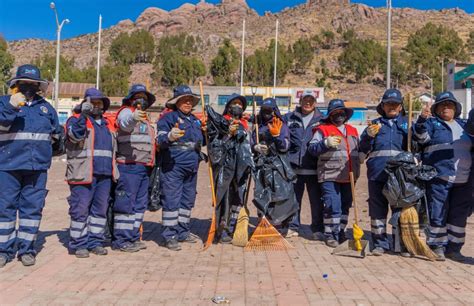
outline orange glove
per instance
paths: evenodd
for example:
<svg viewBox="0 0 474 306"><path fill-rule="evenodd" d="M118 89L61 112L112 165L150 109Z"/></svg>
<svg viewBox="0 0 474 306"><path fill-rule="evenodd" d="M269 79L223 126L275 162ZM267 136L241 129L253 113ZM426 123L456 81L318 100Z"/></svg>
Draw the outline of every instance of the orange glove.
<svg viewBox="0 0 474 306"><path fill-rule="evenodd" d="M283 123L278 117L274 116L272 122L268 124L268 127L270 132L273 137L278 137L280 134L281 129L283 125Z"/></svg>
<svg viewBox="0 0 474 306"><path fill-rule="evenodd" d="M239 128L239 121L237 120L233 120L230 126L229 127L229 134L232 136L234 136L237 132Z"/></svg>
<svg viewBox="0 0 474 306"><path fill-rule="evenodd" d="M207 118L203 116L201 120L200 119L201 125L201 129L203 132L207 132Z"/></svg>

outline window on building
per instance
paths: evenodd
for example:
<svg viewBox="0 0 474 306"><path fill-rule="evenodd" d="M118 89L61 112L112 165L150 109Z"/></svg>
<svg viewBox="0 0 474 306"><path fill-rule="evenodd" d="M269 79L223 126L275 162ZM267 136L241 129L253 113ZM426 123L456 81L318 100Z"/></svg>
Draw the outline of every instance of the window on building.
<svg viewBox="0 0 474 306"><path fill-rule="evenodd" d="M218 95L218 105L225 105L227 101L227 100L229 97L229 95Z"/></svg>
<svg viewBox="0 0 474 306"><path fill-rule="evenodd" d="M261 105L261 104L263 101L263 96L256 95L255 98L255 102L256 100L257 105ZM248 96L244 96L246 97L248 106L251 106L253 102L253 96L251 95L246 95Z"/></svg>
<svg viewBox="0 0 474 306"><path fill-rule="evenodd" d="M72 101L79 101L80 99L80 97L72 97Z"/></svg>
<svg viewBox="0 0 474 306"><path fill-rule="evenodd" d="M210 98L208 94L206 94L204 95L205 105L209 105L210 101Z"/></svg>
<svg viewBox="0 0 474 306"><path fill-rule="evenodd" d="M287 96L276 96L275 99L278 106L287 106L289 105L291 101L291 97Z"/></svg>

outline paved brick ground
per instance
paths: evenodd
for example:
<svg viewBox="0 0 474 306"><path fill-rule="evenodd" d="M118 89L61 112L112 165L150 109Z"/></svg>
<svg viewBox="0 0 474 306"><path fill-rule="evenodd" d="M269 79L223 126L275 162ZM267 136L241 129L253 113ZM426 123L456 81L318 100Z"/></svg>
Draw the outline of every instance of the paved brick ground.
<svg viewBox="0 0 474 306"><path fill-rule="evenodd" d="M15 304L115 304L210 305L212 296L221 295L227 297L233 305L414 305L474 305L473 259L467 265L450 261L433 263L419 259L405 259L397 256L369 257L360 259L332 256L327 247L301 237L289 240L296 248L287 252L263 253L245 252L240 248L229 245L215 245L205 252L201 251L201 245L184 245L182 252L171 252L159 246L159 238L161 213L146 213L144 238L149 248L134 255L112 251L105 257L92 256L88 259L78 259L67 254L67 227L69 223L67 201L68 189L63 180L64 163L55 160L48 184L50 190L37 246L41 249L35 267L25 268L16 260L0 270L0 305ZM210 195L206 167L201 167L197 205L193 213L192 231L202 237L206 235L210 214ZM368 230L366 201L367 197L366 184L362 178L358 185L357 198L362 207L362 227ZM474 256L474 227L471 218L468 233L468 242L463 251L465 255ZM309 220L309 209L305 198L302 223L307 224ZM309 235L309 228L304 226L304 235Z"/></svg>

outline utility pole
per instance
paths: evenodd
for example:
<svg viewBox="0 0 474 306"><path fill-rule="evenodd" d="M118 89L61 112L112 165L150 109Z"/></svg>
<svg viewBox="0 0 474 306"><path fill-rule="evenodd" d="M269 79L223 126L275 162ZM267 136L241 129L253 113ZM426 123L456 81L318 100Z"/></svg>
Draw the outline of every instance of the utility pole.
<svg viewBox="0 0 474 306"><path fill-rule="evenodd" d="M245 37L246 25L246 21L244 18L243 23L242 37L241 50L241 62L240 81L240 94L242 95L244 94L243 89L244 68L245 52Z"/></svg>
<svg viewBox="0 0 474 306"><path fill-rule="evenodd" d="M279 25L279 21L277 18L276 23L275 42L275 46L274 65L274 75L273 94L273 98L275 98L275 93L277 81L277 61L278 43L278 35Z"/></svg>
<svg viewBox="0 0 474 306"><path fill-rule="evenodd" d="M102 21L102 17L103 16L99 15L99 21L98 38L98 42L97 61L97 66L96 71L97 69L96 82L96 89L100 90L99 89L100 81L100 60L101 42L101 37Z"/></svg>
<svg viewBox="0 0 474 306"><path fill-rule="evenodd" d="M386 87L387 89L391 88L391 0L387 0L387 6L388 10L387 19L387 64Z"/></svg>

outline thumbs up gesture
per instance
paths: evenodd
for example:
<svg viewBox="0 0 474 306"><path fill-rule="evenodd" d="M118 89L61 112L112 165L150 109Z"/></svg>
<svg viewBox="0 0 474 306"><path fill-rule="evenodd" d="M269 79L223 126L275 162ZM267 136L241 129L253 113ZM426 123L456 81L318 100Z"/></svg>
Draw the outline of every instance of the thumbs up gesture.
<svg viewBox="0 0 474 306"><path fill-rule="evenodd" d="M179 127L179 123L176 123L175 125L168 134L168 139L173 142L184 136L185 132L185 131L180 129Z"/></svg>
<svg viewBox="0 0 474 306"><path fill-rule="evenodd" d="M423 107L421 112L420 117L424 118L425 119L426 119L432 116L431 111L431 103L426 103Z"/></svg>

